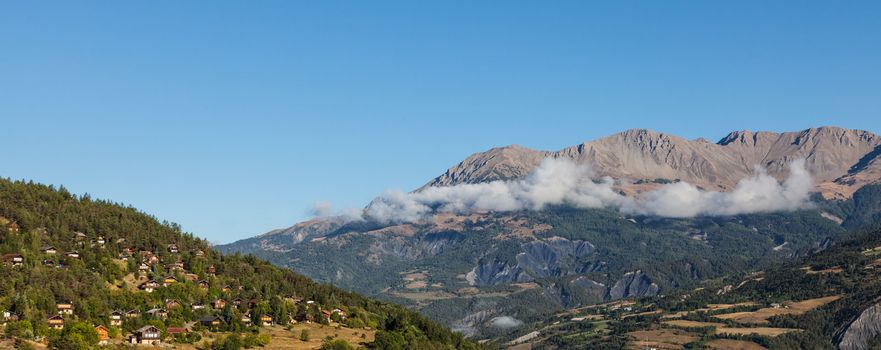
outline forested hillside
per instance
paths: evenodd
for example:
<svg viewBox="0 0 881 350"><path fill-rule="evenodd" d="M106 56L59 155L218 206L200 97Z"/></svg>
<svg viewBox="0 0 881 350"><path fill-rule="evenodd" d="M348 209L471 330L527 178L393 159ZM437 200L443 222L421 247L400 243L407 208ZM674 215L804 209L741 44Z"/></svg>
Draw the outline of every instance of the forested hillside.
<svg viewBox="0 0 881 350"><path fill-rule="evenodd" d="M92 347L100 342L118 346L134 341L144 343L175 343L181 346L233 349L243 347L272 346L274 340L270 335L297 325L315 325L361 335L360 340L327 339L322 347L343 349L355 346L382 349L468 349L477 347L460 336L402 307L374 301L329 285L316 283L287 269L279 268L251 256L223 255L213 250L207 242L181 230L178 225L164 222L121 204L74 195L63 188L0 179L0 277L0 308L5 337L21 348L47 345L52 348L83 349ZM310 338L306 328L295 335L305 342ZM155 330L159 338L151 338Z"/></svg>

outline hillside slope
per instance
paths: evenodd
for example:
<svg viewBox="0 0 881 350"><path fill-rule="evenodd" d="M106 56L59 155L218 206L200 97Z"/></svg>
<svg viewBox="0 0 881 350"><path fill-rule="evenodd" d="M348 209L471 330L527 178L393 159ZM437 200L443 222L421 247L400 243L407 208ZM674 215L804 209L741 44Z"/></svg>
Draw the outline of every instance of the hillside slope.
<svg viewBox="0 0 881 350"><path fill-rule="evenodd" d="M670 349L700 348L721 349L877 349L881 344L881 248L881 230L872 229L852 234L853 239L839 243L820 253L777 267L758 272L705 281L697 287L662 297L629 300L563 312L529 329L525 329L502 340L499 344L519 349L606 349L651 347Z"/></svg>
<svg viewBox="0 0 881 350"><path fill-rule="evenodd" d="M37 184L0 180L0 277L0 309L6 336L23 341L44 340L53 348L76 349L94 346L100 334L106 334L111 345L128 342L130 333L146 343L159 342L185 344L200 340L206 347L211 339L218 346L229 348L270 343L274 340L257 336L285 332L282 328L295 323L348 327L365 336L362 341L375 348L437 349L477 348L460 336L402 307L371 300L329 285L316 283L287 269L279 268L251 256L223 255L212 249L206 241L182 232L176 224L163 223L130 207L71 194L65 190ZM154 329L159 339L150 338ZM103 332L94 326L104 326Z"/></svg>

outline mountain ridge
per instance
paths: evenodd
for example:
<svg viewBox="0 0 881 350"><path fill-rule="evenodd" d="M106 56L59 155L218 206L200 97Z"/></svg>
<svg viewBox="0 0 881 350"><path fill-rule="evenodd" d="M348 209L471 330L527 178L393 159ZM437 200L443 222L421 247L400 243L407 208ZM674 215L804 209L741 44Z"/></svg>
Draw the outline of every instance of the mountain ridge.
<svg viewBox="0 0 881 350"><path fill-rule="evenodd" d="M874 159L878 157L877 149L881 144L881 137L868 131L827 126L788 132L750 131L732 131L714 144L701 139L689 140L672 134L645 129L631 129L556 151L537 150L515 145L494 148L473 154L416 190L420 191L433 186L444 186L524 178L546 158L564 158L591 166L599 176L610 176L620 181L622 190L630 194L637 194L653 187L644 185L645 180L665 179L685 181L707 189L726 191L732 189L739 180L753 173L755 166L765 167L769 174L780 180L786 177L788 163L796 159L805 158L808 170L817 180L816 189L827 198L841 199L848 198L862 186L878 181L881 174ZM872 164L871 168L855 168L859 163Z"/></svg>

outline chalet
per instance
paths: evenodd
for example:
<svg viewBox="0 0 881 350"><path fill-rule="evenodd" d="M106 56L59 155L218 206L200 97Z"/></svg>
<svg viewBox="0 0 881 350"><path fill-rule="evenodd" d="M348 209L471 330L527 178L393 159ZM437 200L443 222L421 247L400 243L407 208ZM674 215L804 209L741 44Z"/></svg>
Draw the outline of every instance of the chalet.
<svg viewBox="0 0 881 350"><path fill-rule="evenodd" d="M145 282L139 286L139 290L140 289L148 293L151 293L161 285L154 280L148 280L150 281Z"/></svg>
<svg viewBox="0 0 881 350"><path fill-rule="evenodd" d="M341 320L346 320L347 317L347 313L344 311L340 309L336 308L336 309L331 310L331 315L336 314L340 317Z"/></svg>
<svg viewBox="0 0 881 350"><path fill-rule="evenodd" d="M81 241L86 239L86 235L84 233L80 232L74 232L74 239L78 241Z"/></svg>
<svg viewBox="0 0 881 350"><path fill-rule="evenodd" d="M1 316L0 314L0 326L4 326L9 322L14 322L19 320L19 318L17 314L13 313L10 311L3 311Z"/></svg>
<svg viewBox="0 0 881 350"><path fill-rule="evenodd" d="M139 266L139 273L146 274L150 269L150 268L147 264L143 263L142 262Z"/></svg>
<svg viewBox="0 0 881 350"><path fill-rule="evenodd" d="M145 326L134 331L130 339L131 344L152 345L158 345L161 341L161 334L160 330L153 326Z"/></svg>
<svg viewBox="0 0 881 350"><path fill-rule="evenodd" d="M221 290L222 292L227 293L231 292L231 289L229 285L226 285L221 288Z"/></svg>
<svg viewBox="0 0 881 350"><path fill-rule="evenodd" d="M130 310L125 313L125 317L128 319L131 319L140 317L140 312L137 310Z"/></svg>
<svg viewBox="0 0 881 350"><path fill-rule="evenodd" d="M211 302L212 306L215 310L223 309L226 305L226 301L222 299L218 299Z"/></svg>
<svg viewBox="0 0 881 350"><path fill-rule="evenodd" d="M168 244L167 247L168 252L171 253L178 253L179 251L177 245L173 244Z"/></svg>
<svg viewBox="0 0 881 350"><path fill-rule="evenodd" d="M105 327L101 325L95 326L95 330L98 335L99 342L97 343L100 345L106 345L108 344L110 339L109 334L109 330Z"/></svg>
<svg viewBox="0 0 881 350"><path fill-rule="evenodd" d="M216 274L216 268L213 264L208 267L207 272L212 275Z"/></svg>
<svg viewBox="0 0 881 350"><path fill-rule="evenodd" d="M128 261L130 257L130 255L122 252L118 254L118 258L124 261Z"/></svg>
<svg viewBox="0 0 881 350"><path fill-rule="evenodd" d="M246 314L242 314L241 319L241 323L245 325L246 326L250 326L252 323L251 317L249 313L244 313Z"/></svg>
<svg viewBox="0 0 881 350"><path fill-rule="evenodd" d="M165 301L165 305L167 309L172 309L177 308L181 306L180 302L174 299L166 299Z"/></svg>
<svg viewBox="0 0 881 350"><path fill-rule="evenodd" d="M223 323L223 319L217 316L206 316L201 319L200 322L201 325L210 328L215 328L221 326Z"/></svg>
<svg viewBox="0 0 881 350"><path fill-rule="evenodd" d="M109 322L110 326L113 326L118 327L122 325L123 321L123 313L119 311L113 311L109 316Z"/></svg>
<svg viewBox="0 0 881 350"><path fill-rule="evenodd" d="M103 245L107 242L106 241L104 237L99 235L99 237L98 235L94 241L97 245Z"/></svg>
<svg viewBox="0 0 881 350"><path fill-rule="evenodd" d="M194 311L201 310L206 308L206 305L202 303L195 303L191 305L191 309Z"/></svg>
<svg viewBox="0 0 881 350"><path fill-rule="evenodd" d="M48 326L53 329L59 330L64 328L64 319L60 316L56 315L51 317L47 320L47 322Z"/></svg>
<svg viewBox="0 0 881 350"><path fill-rule="evenodd" d="M203 257L205 255L204 251L200 250L196 250L194 253L195 256L198 257Z"/></svg>
<svg viewBox="0 0 881 350"><path fill-rule="evenodd" d="M208 289L209 287L209 282L205 280L201 280L198 282L198 286L203 289Z"/></svg>
<svg viewBox="0 0 881 350"><path fill-rule="evenodd" d="M173 263L166 265L166 269L167 269L170 271L184 271L184 264L180 262L176 262L174 263Z"/></svg>
<svg viewBox="0 0 881 350"><path fill-rule="evenodd" d="M189 329L186 327L168 327L166 331L169 335L174 336L181 335L185 335L189 333Z"/></svg>
<svg viewBox="0 0 881 350"><path fill-rule="evenodd" d="M155 308L147 311L146 313L150 316L154 318L159 318L163 319L167 318L168 314L166 310L164 309L159 308Z"/></svg>
<svg viewBox="0 0 881 350"><path fill-rule="evenodd" d="M132 255L134 252L134 248L132 247L126 247L122 249L122 253L124 253L128 255Z"/></svg>
<svg viewBox="0 0 881 350"><path fill-rule="evenodd" d="M243 300L241 298L237 298L231 301L234 306L239 306L241 305Z"/></svg>
<svg viewBox="0 0 881 350"><path fill-rule="evenodd" d="M194 282L198 280L199 280L199 276L197 274L189 273L188 273L183 276L189 281L193 281Z"/></svg>
<svg viewBox="0 0 881 350"><path fill-rule="evenodd" d="M20 226L14 221L9 221L6 225L7 231L12 234L16 234L19 233L20 229Z"/></svg>
<svg viewBox="0 0 881 350"><path fill-rule="evenodd" d="M52 267L56 266L55 261L54 261L50 259L45 259L43 260L42 261L43 265L46 266Z"/></svg>
<svg viewBox="0 0 881 350"><path fill-rule="evenodd" d="M2 257L2 261L6 264L8 264L14 267L22 266L24 261L24 257L20 254L12 253L8 253L10 254L4 254Z"/></svg>
<svg viewBox="0 0 881 350"><path fill-rule="evenodd" d="M67 258L76 259L80 259L80 253L77 251L69 251L71 252L66 252L65 255Z"/></svg>
<svg viewBox="0 0 881 350"><path fill-rule="evenodd" d="M149 255L151 256L145 257L144 262L150 265L155 265L161 263L160 258L154 255Z"/></svg>
<svg viewBox="0 0 881 350"><path fill-rule="evenodd" d="M175 277L171 276L166 276L163 280L163 286L168 286L177 282L177 280Z"/></svg>
<svg viewBox="0 0 881 350"><path fill-rule="evenodd" d="M260 324L263 326L271 326L273 323L273 318L269 315L265 314L260 316Z"/></svg>
<svg viewBox="0 0 881 350"><path fill-rule="evenodd" d="M41 248L41 252L44 254L49 255L54 255L57 253L57 249L55 247L51 246L45 246Z"/></svg>
<svg viewBox="0 0 881 350"><path fill-rule="evenodd" d="M73 309L73 304L69 302L58 302L60 303L56 303L56 308L59 315L72 315L74 310Z"/></svg>

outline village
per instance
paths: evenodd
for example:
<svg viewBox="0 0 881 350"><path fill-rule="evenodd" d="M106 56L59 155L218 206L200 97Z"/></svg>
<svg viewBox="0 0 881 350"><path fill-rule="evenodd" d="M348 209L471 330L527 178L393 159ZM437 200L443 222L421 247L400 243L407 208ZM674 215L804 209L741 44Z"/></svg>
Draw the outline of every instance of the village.
<svg viewBox="0 0 881 350"><path fill-rule="evenodd" d="M348 325L348 313L340 307L325 308L317 302L293 295L262 297L248 286L236 284L233 279L218 276L219 267L212 263L205 248L180 249L176 243L165 244L161 252L150 248L125 245L125 239L119 238L110 245L105 235L90 236L82 232L72 232L71 239L77 249L63 250L51 245L41 246L39 250L39 265L54 269L68 269L82 259L83 252L94 250L115 255L111 262L127 273L121 281L111 285L115 293L132 293L132 299L142 300L146 308L118 309L103 315L90 314L87 318L98 337L98 345L158 346L193 343L202 338L202 334L245 331L268 327L289 327L299 324L341 327ZM79 323L87 311L75 300L55 300L54 313L45 314L44 325L50 332L61 333L70 323ZM28 252L4 253L1 259L3 267L17 270L28 268ZM0 325L4 328L13 323L23 321L35 322L12 310L3 310L0 316ZM13 221L2 218L7 234L13 237L20 233L20 227ZM48 336L34 334L33 342L46 345ZM370 334L363 332L360 337L367 339ZM117 247L114 252L107 252L110 246ZM38 234L45 233L45 229L38 229ZM360 326L369 332L370 327Z"/></svg>

